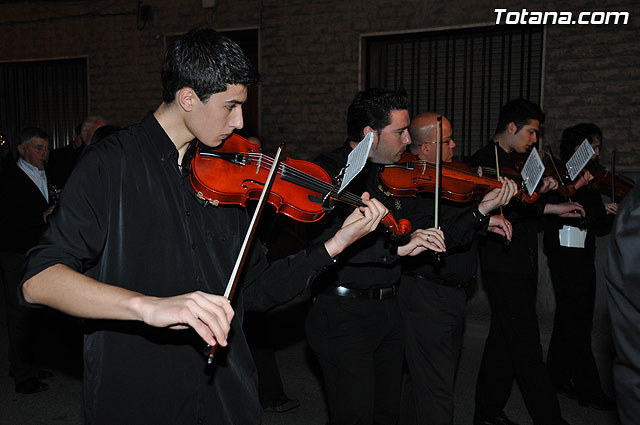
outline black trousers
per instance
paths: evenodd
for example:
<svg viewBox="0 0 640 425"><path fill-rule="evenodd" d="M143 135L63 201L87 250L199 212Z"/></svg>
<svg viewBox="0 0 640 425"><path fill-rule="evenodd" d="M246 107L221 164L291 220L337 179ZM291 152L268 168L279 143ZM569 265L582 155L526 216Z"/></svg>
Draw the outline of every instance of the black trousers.
<svg viewBox="0 0 640 425"><path fill-rule="evenodd" d="M2 281L3 295L6 311L7 326L9 339L8 351L10 366L10 371L13 375L16 385L30 378L38 376L39 368L34 365L33 352L37 331L36 323L39 311L20 305L17 293L18 287L24 274L25 258L24 254L5 252L0 252L0 269L2 273Z"/></svg>
<svg viewBox="0 0 640 425"><path fill-rule="evenodd" d="M399 424L404 425L449 425L453 424L454 408L454 382L462 345L465 318L466 294L463 288L447 287L421 278L403 275L398 296L398 300L403 320L405 340L405 356L408 372L403 382L402 405Z"/></svg>
<svg viewBox="0 0 640 425"><path fill-rule="evenodd" d="M322 369L331 425L357 424L362 425L393 425L397 422L399 410L403 359L402 336L400 313L395 298L380 301L356 299L322 294L317 296L307 318L306 326L308 343L318 359Z"/></svg>
<svg viewBox="0 0 640 425"><path fill-rule="evenodd" d="M528 411L536 425L550 425L559 423L561 416L556 394L543 359L536 308L537 278L535 274L518 274L499 272L486 272L484 276L484 287L489 299L491 310L491 322L489 334L487 338L477 381L475 414L487 418L495 417L502 412L510 396L514 378L518 384Z"/></svg>
<svg viewBox="0 0 640 425"><path fill-rule="evenodd" d="M593 257L585 259L584 249L576 248L561 248L547 257L555 295L556 308L553 331L548 351L547 364L552 381L556 387L560 387L573 380L578 398L586 400L598 398L603 394L600 378L593 354L591 337L596 289L596 276Z"/></svg>
<svg viewBox="0 0 640 425"><path fill-rule="evenodd" d="M253 357L258 373L258 386L260 402L263 409L267 407L273 406L287 399L275 353L270 323L270 312L246 312L243 325L247 341Z"/></svg>

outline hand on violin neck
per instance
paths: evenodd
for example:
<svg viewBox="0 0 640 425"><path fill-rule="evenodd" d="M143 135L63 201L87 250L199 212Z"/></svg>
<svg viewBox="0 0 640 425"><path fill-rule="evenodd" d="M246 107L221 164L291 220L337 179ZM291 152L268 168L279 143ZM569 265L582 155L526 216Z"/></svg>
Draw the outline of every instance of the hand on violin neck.
<svg viewBox="0 0 640 425"><path fill-rule="evenodd" d="M488 231L501 235L509 241L511 241L512 235L512 225L504 216L500 215L492 215L489 220Z"/></svg>
<svg viewBox="0 0 640 425"><path fill-rule="evenodd" d="M580 177L576 180L574 185L576 190L589 184L590 181L594 179L594 177L588 170L584 170Z"/></svg>
<svg viewBox="0 0 640 425"><path fill-rule="evenodd" d="M397 252L399 256L415 256L427 250L438 252L445 252L446 248L444 234L441 229L433 228L426 229L418 229L412 233L408 242L404 245L398 246Z"/></svg>
<svg viewBox="0 0 640 425"><path fill-rule="evenodd" d="M480 213L484 215L488 215L492 211L505 205L508 204L511 199L518 191L518 186L513 180L503 177L498 178L502 184L502 187L493 189L484 196L477 208Z"/></svg>
<svg viewBox="0 0 640 425"><path fill-rule="evenodd" d="M539 190L538 191L540 194L548 192L548 191L557 189L559 185L558 181L553 177L549 176L542 178L542 180L541 185Z"/></svg>
<svg viewBox="0 0 640 425"><path fill-rule="evenodd" d="M355 208L353 212L346 218L341 227L334 235L334 236L325 242L325 247L328 253L332 258L339 254L350 245L364 236L376 229L381 220L387 215L389 211L381 202L376 199L369 199L369 194L365 191L361 198L365 206Z"/></svg>

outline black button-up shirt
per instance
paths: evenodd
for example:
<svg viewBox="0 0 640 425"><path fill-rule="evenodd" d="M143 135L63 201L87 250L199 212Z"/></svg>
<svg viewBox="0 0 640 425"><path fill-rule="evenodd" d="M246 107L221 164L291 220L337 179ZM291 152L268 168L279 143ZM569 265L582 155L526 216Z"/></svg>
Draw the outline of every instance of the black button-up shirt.
<svg viewBox="0 0 640 425"><path fill-rule="evenodd" d="M512 223L512 241L507 245L502 238L494 234L489 234L479 242L480 259L483 271L502 272L525 274L536 274L538 265L537 235L540 217L542 216L546 203L544 199L538 199L534 204L526 204L514 197L507 206L502 209L504 216ZM490 143L473 154L470 163L472 167L481 166L496 169L494 144ZM516 170L513 160L502 148L498 147L498 160L502 171L508 169Z"/></svg>
<svg viewBox="0 0 640 425"><path fill-rule="evenodd" d="M130 127L88 149L71 176L62 194L59 206L40 244L31 251L25 280L52 265L64 264L102 282L159 297L167 297L199 290L216 294L223 294L249 223L246 210L234 206L204 207L193 194L186 165L183 170L177 165L178 151L153 115L149 114L141 124ZM140 322L89 320L85 339L85 377L84 398L87 422L94 424L259 424L261 411L257 393L255 368L242 331L243 308L265 309L289 299L302 290L310 280L332 262L323 246L318 245L268 265L261 249L254 249L245 266L245 276L233 302L236 315L232 323L228 347L218 349L212 366L207 366L203 353L204 343L195 332L153 328Z"/></svg>
<svg viewBox="0 0 640 425"><path fill-rule="evenodd" d="M449 286L463 286L476 278L477 266L476 234L486 236L489 219L480 220L474 216L472 211L477 208L477 202L470 205L443 200L440 205L441 222L439 227L443 230L447 251L440 254L440 260L435 259L431 250L417 256L403 258L403 273L416 276L420 276L437 283ZM420 210L429 216L428 227L433 226L433 217L429 213L433 214L434 208L433 194L422 194L419 200Z"/></svg>
<svg viewBox="0 0 640 425"><path fill-rule="evenodd" d="M340 254L338 265L320 277L317 283L318 288L330 286L343 286L353 289L376 289L389 287L399 282L401 271L399 257L396 252L398 244L406 243L406 240L395 240L386 235L381 224L377 230L363 237ZM421 227L426 218L424 214L418 211L416 200L412 198L399 198L385 195L379 187L377 165L367 162L364 168L345 190L359 197L365 190L385 205L396 220L407 219L411 222L414 229ZM340 227L345 218L354 208L336 201L334 210L320 223L322 233L313 228L310 234L315 235L314 240L320 241L329 237ZM352 149L346 142L341 148L321 156L314 161L324 169L334 179L347 162L348 156Z"/></svg>

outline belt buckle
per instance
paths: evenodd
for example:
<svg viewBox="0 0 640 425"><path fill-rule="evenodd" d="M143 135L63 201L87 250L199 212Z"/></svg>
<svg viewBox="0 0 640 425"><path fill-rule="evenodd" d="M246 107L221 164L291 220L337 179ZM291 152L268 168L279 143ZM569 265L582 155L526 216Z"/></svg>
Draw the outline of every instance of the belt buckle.
<svg viewBox="0 0 640 425"><path fill-rule="evenodd" d="M393 287L389 288L383 288L379 289L378 300L382 300L385 298L383 298L390 290L391 292L393 291Z"/></svg>

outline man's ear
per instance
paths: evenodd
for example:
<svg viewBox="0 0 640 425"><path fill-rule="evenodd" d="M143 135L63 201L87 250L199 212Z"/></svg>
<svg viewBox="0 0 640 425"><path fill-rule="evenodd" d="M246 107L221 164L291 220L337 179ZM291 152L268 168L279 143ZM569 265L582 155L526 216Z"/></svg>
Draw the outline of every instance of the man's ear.
<svg viewBox="0 0 640 425"><path fill-rule="evenodd" d="M25 144L19 144L17 147L18 152L21 157L24 156L25 150Z"/></svg>
<svg viewBox="0 0 640 425"><path fill-rule="evenodd" d="M373 133L374 140L373 143L374 145L376 142L377 132L371 127L370 126L366 126L363 130L363 136L365 136L369 133ZM354 148L357 146L360 141L356 142L351 140L350 145L353 149Z"/></svg>
<svg viewBox="0 0 640 425"><path fill-rule="evenodd" d="M370 126L366 126L363 130L363 136L367 136L367 134L372 133L373 133L373 144L375 145L377 142L378 136L379 136L377 131L371 127Z"/></svg>
<svg viewBox="0 0 640 425"><path fill-rule="evenodd" d="M198 97L193 90L189 87L184 87L178 91L176 95L176 100L178 104L184 111L189 112L193 109L194 104L198 99Z"/></svg>
<svg viewBox="0 0 640 425"><path fill-rule="evenodd" d="M366 136L368 133L373 132L375 133L375 131L372 127L368 126L366 126L363 130L363 136ZM374 135L375 137L375 134Z"/></svg>
<svg viewBox="0 0 640 425"><path fill-rule="evenodd" d="M430 149L430 143L422 143L420 146L420 150L426 157L429 153Z"/></svg>
<svg viewBox="0 0 640 425"><path fill-rule="evenodd" d="M507 126L507 130L509 134L515 134L517 131L517 127L514 122L510 122Z"/></svg>

